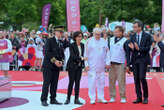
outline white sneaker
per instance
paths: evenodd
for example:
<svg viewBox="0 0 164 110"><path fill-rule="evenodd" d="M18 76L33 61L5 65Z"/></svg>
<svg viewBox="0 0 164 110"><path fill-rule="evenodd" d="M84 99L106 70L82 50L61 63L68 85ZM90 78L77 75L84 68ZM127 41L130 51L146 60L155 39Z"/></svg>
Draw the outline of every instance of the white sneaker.
<svg viewBox="0 0 164 110"><path fill-rule="evenodd" d="M109 102L112 103L116 102L115 101L115 98L111 98Z"/></svg>
<svg viewBox="0 0 164 110"><path fill-rule="evenodd" d="M91 104L95 104L95 100L91 100L90 103Z"/></svg>
<svg viewBox="0 0 164 110"><path fill-rule="evenodd" d="M126 103L127 102L125 98L121 98L121 102L120 100L121 103Z"/></svg>
<svg viewBox="0 0 164 110"><path fill-rule="evenodd" d="M100 103L107 104L108 102L104 99L98 99L98 103Z"/></svg>

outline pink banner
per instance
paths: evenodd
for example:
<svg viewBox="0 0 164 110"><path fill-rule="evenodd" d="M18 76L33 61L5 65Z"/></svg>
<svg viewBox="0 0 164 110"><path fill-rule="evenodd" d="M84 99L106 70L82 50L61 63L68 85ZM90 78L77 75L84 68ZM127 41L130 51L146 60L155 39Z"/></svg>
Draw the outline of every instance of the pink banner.
<svg viewBox="0 0 164 110"><path fill-rule="evenodd" d="M164 33L164 0L162 0L162 33Z"/></svg>
<svg viewBox="0 0 164 110"><path fill-rule="evenodd" d="M48 28L49 16L50 16L51 4L48 4L44 6L42 12L42 25L46 30Z"/></svg>
<svg viewBox="0 0 164 110"><path fill-rule="evenodd" d="M68 32L71 32L80 31L80 11L79 0L67 0L67 28Z"/></svg>

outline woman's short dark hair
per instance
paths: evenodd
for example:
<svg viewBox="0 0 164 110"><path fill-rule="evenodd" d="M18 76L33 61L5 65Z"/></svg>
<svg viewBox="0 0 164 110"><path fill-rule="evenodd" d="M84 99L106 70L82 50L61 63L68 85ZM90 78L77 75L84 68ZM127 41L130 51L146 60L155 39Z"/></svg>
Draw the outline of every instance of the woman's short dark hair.
<svg viewBox="0 0 164 110"><path fill-rule="evenodd" d="M77 31L73 33L73 40L76 41L76 37L77 37L81 34L83 38L83 33L81 31Z"/></svg>

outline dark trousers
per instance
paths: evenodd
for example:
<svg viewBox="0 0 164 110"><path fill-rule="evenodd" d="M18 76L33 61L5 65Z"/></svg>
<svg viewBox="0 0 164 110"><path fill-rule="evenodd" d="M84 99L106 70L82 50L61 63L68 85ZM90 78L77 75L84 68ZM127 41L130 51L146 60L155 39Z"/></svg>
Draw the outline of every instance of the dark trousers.
<svg viewBox="0 0 164 110"><path fill-rule="evenodd" d="M59 72L60 71L49 68L46 68L44 69L43 70L43 84L41 97L41 101L47 101L47 100L49 89L50 87L50 98L51 100L55 100L56 98L57 85L58 85Z"/></svg>
<svg viewBox="0 0 164 110"><path fill-rule="evenodd" d="M162 67L162 72L164 72L164 64L160 67Z"/></svg>
<svg viewBox="0 0 164 110"><path fill-rule="evenodd" d="M69 83L67 93L67 99L71 100L70 99L71 96L74 83L75 83L75 89L74 87L75 95L75 99L78 99L79 98L79 94L80 82L82 73L82 69L72 70L74 69L70 70L69 68L68 73L69 79Z"/></svg>
<svg viewBox="0 0 164 110"><path fill-rule="evenodd" d="M148 87L147 83L146 78L147 64L146 64L142 62L141 63L137 63L133 64L133 70L134 76L135 86L137 97L138 98L142 98L142 92L143 89L143 96L144 98L148 98ZM141 91L141 84L142 85L142 89Z"/></svg>

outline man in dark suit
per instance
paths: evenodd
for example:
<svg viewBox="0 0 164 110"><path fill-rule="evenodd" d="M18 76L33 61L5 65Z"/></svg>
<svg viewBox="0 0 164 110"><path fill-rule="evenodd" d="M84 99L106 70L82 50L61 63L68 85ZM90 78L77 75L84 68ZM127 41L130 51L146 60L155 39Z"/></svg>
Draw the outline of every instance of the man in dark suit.
<svg viewBox="0 0 164 110"><path fill-rule="evenodd" d="M127 68L128 72L129 70L130 65L132 65L132 69L134 76L135 86L137 97L137 99L132 103L137 104L139 103L148 104L148 87L146 79L147 64L148 65L150 61L149 51L151 46L152 40L151 41L151 36L143 31L142 32L143 26L143 25L141 21L135 21L133 25L133 27L135 34L131 36L130 41L128 45L129 48L127 52ZM142 95L144 98L143 102L142 100ZM141 89L142 86L142 91ZM143 89L143 94L142 92Z"/></svg>
<svg viewBox="0 0 164 110"><path fill-rule="evenodd" d="M56 99L56 94L58 82L59 74L60 71L62 66L63 66L64 56L64 48L62 43L60 39L61 39L63 31L63 27L61 26L56 26L58 27L54 27L54 31L55 35L54 37L48 39L45 46L45 54L42 67L43 73L43 83L41 99L41 104L44 106L48 106L47 100L49 89L50 86L50 104L56 104L60 105L63 103L58 102Z"/></svg>

